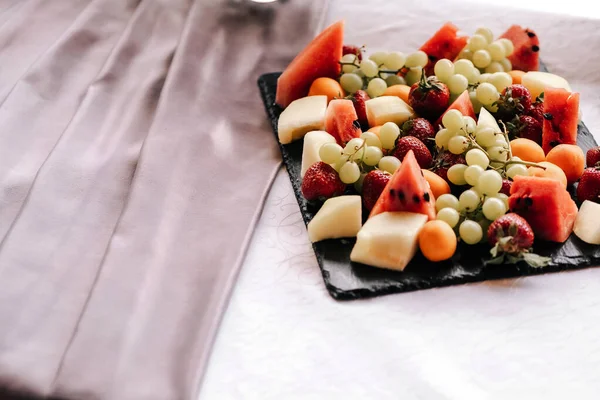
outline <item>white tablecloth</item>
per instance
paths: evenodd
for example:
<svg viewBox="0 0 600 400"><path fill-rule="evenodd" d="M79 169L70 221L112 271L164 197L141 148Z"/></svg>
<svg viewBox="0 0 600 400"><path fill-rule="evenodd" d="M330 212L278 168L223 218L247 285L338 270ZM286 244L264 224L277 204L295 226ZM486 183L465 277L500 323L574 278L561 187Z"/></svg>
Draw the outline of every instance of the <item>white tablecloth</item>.
<svg viewBox="0 0 600 400"><path fill-rule="evenodd" d="M449 287L350 302L335 302L326 291L285 170L277 176L219 332L201 394L202 399L517 399L596 398L600 387L600 341L597 337L600 326L600 269L595 269ZM535 28L541 39L542 57L552 71L565 76L582 95L583 119L600 140L600 71L599 10L583 1L565 3L529 2L525 5L510 1L516 8L500 9L474 2L447 2L436 6L426 1L403 7L392 1L333 1L325 22L346 18L346 42L406 51L416 48L446 20L451 20L470 33L479 25L488 25L498 34L514 22ZM544 11L522 11L545 5ZM567 12L572 16L558 16Z"/></svg>

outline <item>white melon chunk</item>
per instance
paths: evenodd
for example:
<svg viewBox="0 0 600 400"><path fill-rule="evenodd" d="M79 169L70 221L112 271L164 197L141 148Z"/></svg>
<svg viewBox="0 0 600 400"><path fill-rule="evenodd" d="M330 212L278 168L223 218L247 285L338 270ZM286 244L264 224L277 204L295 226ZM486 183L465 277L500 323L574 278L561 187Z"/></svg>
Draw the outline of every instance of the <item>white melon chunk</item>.
<svg viewBox="0 0 600 400"><path fill-rule="evenodd" d="M322 145L326 143L335 143L336 141L333 136L324 131L309 131L304 137L301 168L301 177L304 177L305 172L315 163L321 161L319 154L319 151Z"/></svg>
<svg viewBox="0 0 600 400"><path fill-rule="evenodd" d="M312 243L327 239L332 239L348 237L355 237L361 228L362 222L362 215L361 196L357 195L344 196L334 197L326 200L317 213L309 223L307 228L309 237Z"/></svg>
<svg viewBox="0 0 600 400"><path fill-rule="evenodd" d="M280 115L278 122L278 133L279 141L283 144L288 144L303 137L308 132L315 130L324 130L325 115L327 107L327 96L323 95L317 96L310 96L298 99L292 102Z"/></svg>
<svg viewBox="0 0 600 400"><path fill-rule="evenodd" d="M369 126L377 126L382 125L387 122L393 122L399 125L416 116L412 108L405 102L397 96L383 96L367 100L365 103Z"/></svg>
<svg viewBox="0 0 600 400"><path fill-rule="evenodd" d="M530 71L523 75L522 80L522 84L530 91L533 102L547 87L557 88L561 88L572 91L568 82L563 78L557 75L546 72L534 71Z"/></svg>
<svg viewBox="0 0 600 400"><path fill-rule="evenodd" d="M423 214L404 212L385 212L369 218L358 233L357 239L350 256L352 261L386 269L403 270L413 257L417 250L419 232L429 218Z"/></svg>
<svg viewBox="0 0 600 400"><path fill-rule="evenodd" d="M585 242L591 244L597 245L600 244L600 204L587 200L582 203L575 221L574 230L575 235Z"/></svg>
<svg viewBox="0 0 600 400"><path fill-rule="evenodd" d="M478 118L477 125L479 127L487 127L491 128L495 131L494 132L498 133L502 132L497 122L490 112L486 109L482 107Z"/></svg>

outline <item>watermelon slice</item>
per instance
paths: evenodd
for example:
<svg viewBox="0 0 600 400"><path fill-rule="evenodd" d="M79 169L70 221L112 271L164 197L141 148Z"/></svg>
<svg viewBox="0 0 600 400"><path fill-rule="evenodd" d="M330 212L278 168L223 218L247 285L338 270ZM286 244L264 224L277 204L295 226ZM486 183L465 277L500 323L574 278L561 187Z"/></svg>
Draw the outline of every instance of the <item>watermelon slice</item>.
<svg viewBox="0 0 600 400"><path fill-rule="evenodd" d="M339 145L344 146L349 141L354 138L360 137L362 132L356 111L352 100L342 99L334 99L329 104L326 111L325 120L325 131L334 137Z"/></svg>
<svg viewBox="0 0 600 400"><path fill-rule="evenodd" d="M370 217L385 212L403 211L424 214L428 216L430 221L436 218L435 199L412 150L410 150L405 156L400 166L388 182L379 198L370 213Z"/></svg>
<svg viewBox="0 0 600 400"><path fill-rule="evenodd" d="M285 108L294 100L307 96L311 85L314 80L321 77L326 77L337 79L340 73L341 69L339 62L342 56L344 25L344 21L338 21L327 28L309 43L307 47L299 53L289 65L278 79L276 95L276 103Z"/></svg>
<svg viewBox="0 0 600 400"><path fill-rule="evenodd" d="M436 128L440 125L442 125L442 119L445 113L452 109L456 109L460 111L464 116L469 116L477 121L473 106L469 94L466 89L448 108L439 118L434 124L434 128Z"/></svg>
<svg viewBox="0 0 600 400"><path fill-rule="evenodd" d="M542 134L542 148L546 154L554 147L560 144L576 144L579 112L579 93L573 93L561 88L546 88L544 94L544 104L543 108L544 114L544 118Z"/></svg>
<svg viewBox="0 0 600 400"><path fill-rule="evenodd" d="M435 64L438 60L446 58L450 60L454 60L466 45L468 40L468 36L457 36L458 28L453 24L449 22L441 27L426 43L421 46L420 50L424 51L429 56L429 61L426 67L426 75L433 75L433 71Z"/></svg>
<svg viewBox="0 0 600 400"><path fill-rule="evenodd" d="M511 194L508 201L510 210L522 216L531 226L537 238L555 242L564 242L571 234L578 211L577 207L570 195L559 181L549 178L525 176L515 176L510 192Z"/></svg>
<svg viewBox="0 0 600 400"><path fill-rule="evenodd" d="M511 62L514 70L531 71L537 71L539 68L539 39L535 32L527 28L525 29L518 25L513 25L499 38L506 38L512 41L514 46L514 51L508 58Z"/></svg>

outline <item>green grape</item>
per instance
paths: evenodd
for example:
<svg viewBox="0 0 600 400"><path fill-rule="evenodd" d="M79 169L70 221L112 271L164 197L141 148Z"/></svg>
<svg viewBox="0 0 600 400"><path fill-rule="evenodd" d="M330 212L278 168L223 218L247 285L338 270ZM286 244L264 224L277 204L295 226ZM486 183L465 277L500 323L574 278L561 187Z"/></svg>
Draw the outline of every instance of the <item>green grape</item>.
<svg viewBox="0 0 600 400"><path fill-rule="evenodd" d="M399 52L392 52L387 55L385 59L385 65L389 67L390 70L399 70L404 67L406 59L406 57L403 53Z"/></svg>
<svg viewBox="0 0 600 400"><path fill-rule="evenodd" d="M487 81L491 75L490 73L484 73L480 75L479 82L482 83L487 82Z"/></svg>
<svg viewBox="0 0 600 400"><path fill-rule="evenodd" d="M496 135L493 128L488 127L484 126L478 126L476 130L475 136L477 143L483 147L489 147L494 145L496 141Z"/></svg>
<svg viewBox="0 0 600 400"><path fill-rule="evenodd" d="M514 46L513 42L510 39L504 38L500 39L498 39L498 43L499 42L504 46L505 56L508 57L513 54L514 50Z"/></svg>
<svg viewBox="0 0 600 400"><path fill-rule="evenodd" d="M339 173L341 167L347 163L350 157L348 155L344 154L339 158L339 159L333 166L335 170Z"/></svg>
<svg viewBox="0 0 600 400"><path fill-rule="evenodd" d="M458 95L465 91L468 87L468 79L463 75L459 74L455 74L447 81L447 85L450 92L452 94ZM462 60L458 60L459 61L464 61Z"/></svg>
<svg viewBox="0 0 600 400"><path fill-rule="evenodd" d="M346 184L352 184L356 182L360 177L360 169L355 162L347 162L339 169L339 176L341 181Z"/></svg>
<svg viewBox="0 0 600 400"><path fill-rule="evenodd" d="M491 57L488 51L484 49L480 49L480 50L475 51L472 58L473 62L474 65L478 68L485 68L492 62Z"/></svg>
<svg viewBox="0 0 600 400"><path fill-rule="evenodd" d="M469 75L470 71L474 68L473 62L468 59L458 59L454 64L454 68L455 74L459 74L465 76Z"/></svg>
<svg viewBox="0 0 600 400"><path fill-rule="evenodd" d="M506 206L502 200L495 197L488 197L484 202L482 207L482 211L484 215L488 220L493 221L506 213Z"/></svg>
<svg viewBox="0 0 600 400"><path fill-rule="evenodd" d="M472 52L466 48L464 48L459 54L458 59L462 59L471 60L472 58L473 52Z"/></svg>
<svg viewBox="0 0 600 400"><path fill-rule="evenodd" d="M479 206L480 202L480 194L472 189L469 189L460 194L459 201L459 211L473 211Z"/></svg>
<svg viewBox="0 0 600 400"><path fill-rule="evenodd" d="M469 92L469 96L475 113L478 114L479 114L481 109L483 106L476 97L476 91L473 90Z"/></svg>
<svg viewBox="0 0 600 400"><path fill-rule="evenodd" d="M497 61L493 61L485 68L485 72L490 74L498 72L504 72L504 69L502 65Z"/></svg>
<svg viewBox="0 0 600 400"><path fill-rule="evenodd" d="M507 178L514 179L515 176L520 175L527 176L528 172L527 167L521 164L517 164L510 166L506 171Z"/></svg>
<svg viewBox="0 0 600 400"><path fill-rule="evenodd" d="M463 118L465 129L468 133L474 133L476 129L477 125L476 121L471 117L469 116L464 116Z"/></svg>
<svg viewBox="0 0 600 400"><path fill-rule="evenodd" d="M383 94L387 88L387 84L386 83L383 79L379 78L374 78L369 81L366 91L371 98L380 97L378 96L384 95Z"/></svg>
<svg viewBox="0 0 600 400"><path fill-rule="evenodd" d="M476 90L477 99L484 105L488 105L493 103L499 99L500 94L494 85L488 82L484 82L479 85Z"/></svg>
<svg viewBox="0 0 600 400"><path fill-rule="evenodd" d="M443 128L436 133L435 140L436 146L439 148L447 149L450 138L453 137L453 133L448 130L449 129Z"/></svg>
<svg viewBox="0 0 600 400"><path fill-rule="evenodd" d="M502 177L497 171L493 170L485 170L480 176L477 184L481 190L483 194L488 196L492 196L496 194L501 190L502 186Z"/></svg>
<svg viewBox="0 0 600 400"><path fill-rule="evenodd" d="M378 164L380 160L383 156L382 150L378 147L374 146L368 146L365 151L364 157L363 160L364 164L368 165L369 166L374 166Z"/></svg>
<svg viewBox="0 0 600 400"><path fill-rule="evenodd" d="M514 161L522 161L522 159L521 158L517 156L514 156L509 160Z"/></svg>
<svg viewBox="0 0 600 400"><path fill-rule="evenodd" d="M420 67L413 67L406 73L405 78L407 85L411 86L415 83L419 82L420 79L422 74L422 68Z"/></svg>
<svg viewBox="0 0 600 400"><path fill-rule="evenodd" d="M447 59L441 59L434 65L434 73L437 78L442 82L447 82L450 78L450 77L454 75L454 66L453 62Z"/></svg>
<svg viewBox="0 0 600 400"><path fill-rule="evenodd" d="M388 57L388 53L386 52L379 51L372 54L368 57L371 60L375 62L378 66L384 64L387 57Z"/></svg>
<svg viewBox="0 0 600 400"><path fill-rule="evenodd" d="M447 223L451 228L453 228L458 224L460 217L460 215L456 209L447 207L446 208L442 208L437 214L436 220L437 219Z"/></svg>
<svg viewBox="0 0 600 400"><path fill-rule="evenodd" d="M320 147L319 152L319 156L322 161L328 164L334 164L338 162L342 155L343 150L341 146L336 143L325 143Z"/></svg>
<svg viewBox="0 0 600 400"><path fill-rule="evenodd" d="M369 146L373 146L377 147L381 149L382 147L381 142L378 135L372 132L368 131L361 133L361 138L365 140L367 145Z"/></svg>
<svg viewBox="0 0 600 400"><path fill-rule="evenodd" d="M450 182L456 185L465 185L466 181L464 178L464 171L466 170L467 166L463 164L455 164L450 167L447 172L447 176Z"/></svg>
<svg viewBox="0 0 600 400"><path fill-rule="evenodd" d="M475 52L479 50L484 49L488 46L488 40L482 35L478 34L474 34L474 35L470 37L467 43L467 47L470 51Z"/></svg>
<svg viewBox="0 0 600 400"><path fill-rule="evenodd" d="M400 76L393 74L395 75L389 75L385 80L388 87L396 85L406 85L406 82L404 78Z"/></svg>
<svg viewBox="0 0 600 400"><path fill-rule="evenodd" d="M350 160L358 160L362 159L364 154L365 148L365 143L364 139L358 138L352 138L346 145L343 151L345 154L350 156Z"/></svg>
<svg viewBox="0 0 600 400"><path fill-rule="evenodd" d="M484 170L481 166L477 165L471 165L466 168L466 169L464 173L464 177L468 185L474 186L477 185L478 181L479 178L484 171Z"/></svg>
<svg viewBox="0 0 600 400"><path fill-rule="evenodd" d="M400 167L401 163L399 159L393 156L385 156L380 159L378 166L380 168L378 169L388 172L392 174Z"/></svg>
<svg viewBox="0 0 600 400"><path fill-rule="evenodd" d="M483 237L483 231L481 226L477 222L470 220L464 220L459 227L459 233L462 240L467 244L471 245L479 243Z"/></svg>
<svg viewBox="0 0 600 400"><path fill-rule="evenodd" d="M450 139L448 143L448 148L451 153L456 154L461 154L465 152L467 150L468 146L468 141L466 137L462 136L455 136L451 138Z"/></svg>
<svg viewBox="0 0 600 400"><path fill-rule="evenodd" d="M344 63L356 63L357 59L357 56L353 54L346 54L341 58L341 62ZM351 73L353 72L358 68L354 65L343 65L342 68L342 72L347 73Z"/></svg>
<svg viewBox="0 0 600 400"><path fill-rule="evenodd" d="M478 166L484 170L489 166L489 160L486 154L482 150L478 149L471 149L466 153L465 158L468 166Z"/></svg>
<svg viewBox="0 0 600 400"><path fill-rule="evenodd" d="M404 65L408 68L420 67L422 68L426 66L428 62L429 61L428 56L425 52L419 50L413 53L411 53L407 56L406 57Z"/></svg>
<svg viewBox="0 0 600 400"><path fill-rule="evenodd" d="M377 75L379 68L377 63L372 60L368 59L363 59L361 62L360 66L360 70L363 72L366 77L374 77Z"/></svg>
<svg viewBox="0 0 600 400"><path fill-rule="evenodd" d="M436 199L435 206L437 211L439 211L444 208L452 208L456 210L460 209L459 208L459 201L457 197L451 194L446 193L441 195Z"/></svg>
<svg viewBox="0 0 600 400"><path fill-rule="evenodd" d="M504 72L497 72L492 74L488 80L488 83L492 84L496 88L498 92L502 92L508 86L512 85L512 77L508 73Z"/></svg>
<svg viewBox="0 0 600 400"><path fill-rule="evenodd" d="M383 149L391 149L395 147L396 140L400 134L400 129L395 123L391 122L387 122L382 125L379 132L379 136Z"/></svg>
<svg viewBox="0 0 600 400"><path fill-rule="evenodd" d="M353 93L363 88L363 79L356 74L352 73L344 73L340 78L340 84L344 90L349 93Z"/></svg>
<svg viewBox="0 0 600 400"><path fill-rule="evenodd" d="M471 86L472 85L479 83L481 73L477 68L473 68L472 71L472 72L468 77L467 75L468 82Z"/></svg>
<svg viewBox="0 0 600 400"><path fill-rule="evenodd" d="M487 48L487 50L490 54L492 60L495 61L499 61L506 57L504 45L500 42L497 41L490 43Z"/></svg>
<svg viewBox="0 0 600 400"><path fill-rule="evenodd" d="M499 193L495 195L494 196L494 197L499 199L503 201L505 205L507 211L509 209L508 200L508 198L510 197L503 193Z"/></svg>
<svg viewBox="0 0 600 400"><path fill-rule="evenodd" d="M493 33L489 28L483 27L479 27L475 32L475 33L484 37L488 43L491 43L493 41L493 37L494 37Z"/></svg>
<svg viewBox="0 0 600 400"><path fill-rule="evenodd" d="M442 123L449 131L453 132L457 132L463 128L463 124L464 122L462 113L457 110L453 109L448 111L443 115L442 119Z"/></svg>
<svg viewBox="0 0 600 400"><path fill-rule="evenodd" d="M504 71L509 71L513 70L511 61L507 58L505 58L498 62L503 66Z"/></svg>
<svg viewBox="0 0 600 400"><path fill-rule="evenodd" d="M379 77L386 81L387 84L387 79L388 77L396 75L395 73L391 73L383 72L381 71L388 71L392 69L388 67L388 66L384 64L379 67Z"/></svg>

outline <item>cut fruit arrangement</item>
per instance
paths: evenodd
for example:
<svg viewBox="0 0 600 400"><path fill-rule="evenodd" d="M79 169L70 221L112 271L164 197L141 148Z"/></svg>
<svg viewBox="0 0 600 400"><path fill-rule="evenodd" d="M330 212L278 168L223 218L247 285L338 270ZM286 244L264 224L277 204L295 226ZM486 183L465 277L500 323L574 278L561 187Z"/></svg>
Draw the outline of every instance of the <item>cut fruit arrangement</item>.
<svg viewBox="0 0 600 400"><path fill-rule="evenodd" d="M343 44L344 23L340 21L323 30L293 61L278 79L275 102L282 109L277 122L278 139L283 147L302 140L301 194L317 211L307 227L312 243L330 239L353 238L350 261L384 269L404 270L417 254L432 265L459 258L471 248L486 249L482 263L488 268L507 264L528 268L545 267L553 263L552 257L535 254L535 248L562 244L573 235L591 246L600 243L600 147L585 152L577 143L580 114L578 93L573 92L564 78L539 70L540 41L533 30L514 25L497 37L488 28L479 28L471 35L462 35L453 23L444 24L420 49L407 54L396 51L367 53L365 48Z"/></svg>

